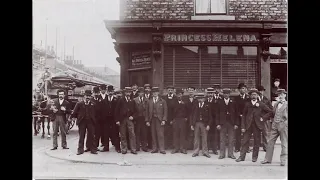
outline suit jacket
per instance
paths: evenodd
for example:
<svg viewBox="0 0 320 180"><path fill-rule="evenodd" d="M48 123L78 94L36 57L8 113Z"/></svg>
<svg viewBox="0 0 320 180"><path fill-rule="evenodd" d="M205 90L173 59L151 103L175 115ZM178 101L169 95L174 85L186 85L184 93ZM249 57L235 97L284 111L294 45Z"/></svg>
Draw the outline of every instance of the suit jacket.
<svg viewBox="0 0 320 180"><path fill-rule="evenodd" d="M69 102L66 100L65 99L61 105L60 106L59 99L57 98L53 100L54 102L53 106L54 106L59 110L55 113L54 114L53 110L49 110L53 115L52 121L54 121L56 116L58 115L62 115L65 122L67 121L66 115L69 114L71 114L71 110L70 106L71 106ZM66 109L66 111L62 111L61 108L63 105ZM50 106L51 108L51 105Z"/></svg>
<svg viewBox="0 0 320 180"><path fill-rule="evenodd" d="M147 120L150 121L152 120L153 116L153 110L155 105L155 107L156 112L155 113L157 118L161 121L167 121L168 111L168 109L166 101L159 96L157 102L155 103L153 102L153 98L151 98L148 102L148 110L147 112L148 116Z"/></svg>
<svg viewBox="0 0 320 180"><path fill-rule="evenodd" d="M239 95L234 98L234 99L236 103L236 113L237 115L235 116L239 117L243 115L243 112L246 102L249 102L250 100L250 98L248 94L245 94L245 98L243 100L242 97Z"/></svg>
<svg viewBox="0 0 320 180"><path fill-rule="evenodd" d="M272 103L271 102L267 97L263 96L262 100L261 98L261 102L262 102L271 109L273 109ZM263 115L268 112L263 111L262 114Z"/></svg>
<svg viewBox="0 0 320 180"><path fill-rule="evenodd" d="M124 97L120 99L119 99L116 106L116 110L115 113L114 118L116 122L122 122L124 119L130 117L131 115L134 119L135 120L137 116L137 109L135 101L133 99L129 99L129 101L127 102L125 97Z"/></svg>
<svg viewBox="0 0 320 180"><path fill-rule="evenodd" d="M283 105L279 108L281 109L276 108L278 107L279 102L276 102L273 108L273 111L272 118L277 118L275 117L276 113L276 112L280 113L280 117L283 121L287 123L288 117L288 103L286 100Z"/></svg>
<svg viewBox="0 0 320 180"><path fill-rule="evenodd" d="M209 125L209 127L212 123L212 114L211 110L210 105L209 103L205 101L203 107L202 107L204 111L204 113L202 117L202 121L205 125L205 126ZM192 114L192 120L191 125L194 126L198 120L200 116L201 107L200 109L199 105L199 101L197 104L194 104Z"/></svg>
<svg viewBox="0 0 320 180"><path fill-rule="evenodd" d="M136 91L135 95L133 91L130 95L130 98L133 99L139 96L139 95L138 91Z"/></svg>
<svg viewBox="0 0 320 180"><path fill-rule="evenodd" d="M146 99L150 100L152 98L152 94L149 94L149 95L148 99L146 96L146 94L144 94L144 98L146 98Z"/></svg>
<svg viewBox="0 0 320 180"><path fill-rule="evenodd" d="M144 96L142 102L140 102L140 97L136 97L135 99L134 97L135 104L136 102L137 111L137 115L138 117L142 117L142 115L145 119L145 121L147 121L146 116L147 118L147 113L148 101L150 101L146 98Z"/></svg>
<svg viewBox="0 0 320 180"><path fill-rule="evenodd" d="M216 124L216 120L218 117L217 112L218 114L218 102L222 99L218 98L219 99L215 100L214 96L211 101L212 102L209 102L209 98L206 99L206 101L209 105L211 109L212 119L212 124L209 125L211 126L215 126Z"/></svg>
<svg viewBox="0 0 320 180"><path fill-rule="evenodd" d="M101 101L99 104L100 108L101 120L102 122L113 123L108 121L112 120L115 115L116 108L117 104L117 101L115 97L111 97L113 98L111 102L110 103L107 94L105 98L103 100L101 95L98 97L102 100Z"/></svg>
<svg viewBox="0 0 320 180"><path fill-rule="evenodd" d="M238 125L239 127L240 123L239 118L236 118L236 102L230 98L228 105L227 106L224 99L223 99L218 102L217 111L216 125L223 125L227 123L231 124L232 125ZM229 117L229 119L227 119L227 114Z"/></svg>
<svg viewBox="0 0 320 180"><path fill-rule="evenodd" d="M94 104L94 109L95 113L96 121L97 122L101 121L101 100L98 96L98 99L95 99L94 96L91 100Z"/></svg>
<svg viewBox="0 0 320 180"><path fill-rule="evenodd" d="M174 95L173 95L171 100L170 98L169 100L168 95L164 96L163 98L166 102L168 109L168 117L167 115L168 120L172 121L171 120L173 119L174 113L174 107L177 100L177 97Z"/></svg>
<svg viewBox="0 0 320 180"><path fill-rule="evenodd" d="M258 102L254 105L252 105L251 101L247 102L246 103L244 109L242 118L241 123L241 129L249 129L252 124L252 123L256 123L256 124L260 130L263 130L264 126L264 121L268 120L272 115L273 111L270 108L260 101L256 101ZM263 111L267 112L263 116ZM263 120L262 122L260 119L261 117Z"/></svg>
<svg viewBox="0 0 320 180"><path fill-rule="evenodd" d="M178 100L177 98L174 105L173 118L173 119L178 118L188 118L188 110L187 105L182 99L180 105Z"/></svg>
<svg viewBox="0 0 320 180"><path fill-rule="evenodd" d="M84 101L80 101L82 102L77 102L73 111L71 115L72 118L77 118L77 120L76 124L80 124L83 120L85 117L86 110L86 106ZM95 113L95 105L97 105L93 102L91 100L87 106L89 107L89 116L94 124L95 123L97 122L97 121Z"/></svg>
<svg viewBox="0 0 320 180"><path fill-rule="evenodd" d="M183 101L185 102L187 107L188 125L190 126L192 121L192 117L193 119L192 114L193 108L195 104L198 104L198 100L194 98L193 97L193 101L191 102L189 97L188 97Z"/></svg>

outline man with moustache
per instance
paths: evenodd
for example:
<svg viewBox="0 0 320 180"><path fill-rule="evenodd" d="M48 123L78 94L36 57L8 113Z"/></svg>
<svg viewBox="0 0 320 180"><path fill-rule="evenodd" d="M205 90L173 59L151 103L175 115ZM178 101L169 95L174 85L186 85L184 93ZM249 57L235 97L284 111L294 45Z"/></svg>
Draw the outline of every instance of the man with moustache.
<svg viewBox="0 0 320 180"><path fill-rule="evenodd" d="M171 122L173 120L173 116L175 103L177 100L176 96L172 93L174 93L174 87L172 86L168 86L167 89L167 95L163 98L166 102L168 110L167 118L168 122ZM165 140L165 149L171 149L173 145L173 141L172 136L173 138L173 132L172 125L169 123L168 123L164 126Z"/></svg>
<svg viewBox="0 0 320 180"><path fill-rule="evenodd" d="M102 144L101 135L102 137L101 130L101 120L100 115L101 107L100 103L101 103L99 87L94 87L93 90L93 96L91 99L91 100L94 105L94 111L96 122L95 120L94 129L94 136L93 140L96 147L95 149L97 150L97 149L99 146L100 139ZM91 143L87 137L86 142L86 147L87 149L83 152L87 152L91 151L90 147Z"/></svg>
<svg viewBox="0 0 320 180"><path fill-rule="evenodd" d="M251 135L253 134L254 144L252 155L252 162L256 162L258 157L260 144L261 140L261 131L264 127L264 121L268 120L271 116L272 114L272 110L267 106L265 104L258 100L259 91L254 88L249 91L249 93L251 100L252 101L246 102L243 112L243 114L241 122L241 130L244 134L243 142L241 147L240 156L236 161L237 162L244 161L246 156L247 151L249 147L249 143ZM265 111L264 115L262 115L263 111Z"/></svg>
<svg viewBox="0 0 320 180"><path fill-rule="evenodd" d="M139 87L138 92L139 96L135 98L134 99L137 109L137 117L135 121L135 125L136 145L136 150L139 151L140 151L140 146L141 146L143 151L146 152L148 152L147 145L147 134L146 130L147 107L149 99L145 98L144 93L144 89L143 87Z"/></svg>
<svg viewBox="0 0 320 180"><path fill-rule="evenodd" d="M287 154L288 132L288 104L286 100L286 98L287 92L283 89L278 89L277 91L278 97L278 101L275 105L273 109L273 119L271 131L270 136L267 147L265 158L266 159L260 163L263 164L271 164L273 156L274 148L274 146L278 137L280 136L281 144L281 148L282 148L280 156L280 163L281 167L286 165L287 158Z"/></svg>
<svg viewBox="0 0 320 180"><path fill-rule="evenodd" d="M107 89L108 93L108 94L105 99L106 100L102 100L101 105L102 108L101 113L103 120L102 118L104 129L103 135L104 137L104 147L101 152L109 151L109 145L110 139L114 144L115 148L117 152L120 152L120 140L119 140L115 130L115 119L117 102L116 97L115 99L113 95L114 93L114 89L112 85L109 85Z"/></svg>
<svg viewBox="0 0 320 180"><path fill-rule="evenodd" d="M188 115L187 111L188 111L186 103L182 100L183 91L180 87L176 89L177 101L175 102L173 116L173 121L169 122L173 125L173 134L174 150L171 152L172 154L180 152L184 154L187 154L186 147L185 148L186 142L185 143L186 137L186 133L185 135L187 125Z"/></svg>
<svg viewBox="0 0 320 180"><path fill-rule="evenodd" d="M269 136L267 135L270 133L271 123L269 120L266 120L264 125L264 129L262 131L262 146L264 151L266 152L268 139ZM258 100L262 102L266 105L271 109L273 109L273 107L271 103L268 98L264 96L264 94L265 88L262 86L258 86L258 88L257 88L260 94L258 97ZM262 115L265 115L263 114L267 112L263 112Z"/></svg>
<svg viewBox="0 0 320 180"><path fill-rule="evenodd" d="M149 100L148 105L148 116L146 124L148 126L152 125L151 126L152 136L152 143L153 149L150 153L156 153L160 150L161 155L162 154L166 154L164 146L164 126L167 120L167 116L168 110L166 101L159 96L159 87L152 87L153 97L153 98Z"/></svg>
<svg viewBox="0 0 320 180"><path fill-rule="evenodd" d="M123 92L120 88L119 90L115 91L116 99L118 100L123 97Z"/></svg>
<svg viewBox="0 0 320 180"><path fill-rule="evenodd" d="M133 154L137 154L136 147L136 138L134 130L134 122L132 121L135 121L137 116L137 110L136 103L130 97L132 89L131 87L125 87L125 97L121 98L117 103L116 110L117 110L116 114L118 115L116 118L116 124L120 126L121 142L121 150L122 154L126 154L128 149L127 144L128 144L127 139L127 130L128 132L129 138L131 146L131 153Z"/></svg>
<svg viewBox="0 0 320 180"><path fill-rule="evenodd" d="M133 99L139 96L138 91L138 86L139 85L136 84L132 85L132 92L130 96L131 99Z"/></svg>
<svg viewBox="0 0 320 180"><path fill-rule="evenodd" d="M151 127L146 126L146 130L147 138L148 149L152 149L152 138ZM150 100L152 98L151 91L151 85L149 84L145 84L144 87L144 95L145 99Z"/></svg>
<svg viewBox="0 0 320 180"><path fill-rule="evenodd" d="M236 105L235 103L230 97L231 90L228 88L224 88L223 90L223 94L224 98L218 102L217 110L216 127L220 132L220 154L219 159L224 159L225 157L227 136L228 138L228 158L235 159L237 159L236 158L233 153L234 141L234 130L238 128L240 126L240 122L239 119L236 119Z"/></svg>
<svg viewBox="0 0 320 180"><path fill-rule="evenodd" d="M106 117L106 112L103 110L106 109L107 101L107 93L106 95L107 86L103 84L101 85L100 86L100 94L99 99L101 100L100 107L101 108L100 121L101 126L100 127L101 143L101 147L104 147L105 145L104 143L106 142L105 138L105 134L104 136L106 129L105 130ZM97 145L98 147L98 144Z"/></svg>
<svg viewBox="0 0 320 180"><path fill-rule="evenodd" d="M151 88L150 84L145 84L144 87L144 95L146 99L150 100L152 98L151 93Z"/></svg>
<svg viewBox="0 0 320 180"><path fill-rule="evenodd" d="M209 126L211 127L208 133L208 142L209 146L211 146L213 153L213 154L218 155L217 149L218 147L218 131L215 127L217 126L216 123L217 114L218 104L219 101L217 99L216 103L214 98L213 98L215 90L213 89L215 88L207 88L207 97L208 97L206 101L210 105L212 118L212 124Z"/></svg>
<svg viewBox="0 0 320 180"><path fill-rule="evenodd" d="M238 86L238 89L240 93L238 97L237 95L235 98L236 106L236 114L237 121L241 122L241 120L243 116L243 112L245 105L245 103L250 101L250 99L249 95L246 94L247 88L247 87L244 83L240 83ZM239 152L240 151L242 135L241 134L241 129L239 128L238 127L235 131L235 152Z"/></svg>
<svg viewBox="0 0 320 180"><path fill-rule="evenodd" d="M93 154L97 154L97 151L94 140L94 127L96 122L95 107L94 109L95 104L91 101L91 95L92 95L90 90L85 90L84 99L84 101L78 102L76 104L72 114L71 113L71 118L77 118L76 123L78 125L79 131L78 129L79 134L79 138L77 155L80 155L84 153L84 141L87 130L87 142L89 143L87 147L91 152Z"/></svg>
<svg viewBox="0 0 320 180"><path fill-rule="evenodd" d="M209 154L207 144L207 134L210 128L210 125L212 120L211 109L209 103L205 101L206 97L205 97L204 93L200 93L196 96L198 100L200 102L193 107L192 116L191 128L194 132L194 152L192 156L193 157L195 157L199 155L200 147L200 135L201 137L201 143L203 156L204 156L208 158L212 157Z"/></svg>
<svg viewBox="0 0 320 180"><path fill-rule="evenodd" d="M190 128L192 120L192 116L193 106L195 106L195 104L198 104L198 100L194 97L195 89L195 87L190 86L189 88L188 86L188 91L189 97L185 100L187 108L187 114L188 118L186 130L186 146L188 150L192 150L194 145L193 140L194 142L194 134L192 130Z"/></svg>
<svg viewBox="0 0 320 180"><path fill-rule="evenodd" d="M57 150L58 145L57 138L58 134L58 130L60 127L61 143L63 145L61 145L63 149L70 149L67 147L66 134L66 125L67 119L66 115L71 113L70 104L66 99L65 101L65 91L60 89L57 91L58 99L53 99L53 103L50 108L50 113L54 114L53 115L52 124L53 122L53 148L50 150Z"/></svg>

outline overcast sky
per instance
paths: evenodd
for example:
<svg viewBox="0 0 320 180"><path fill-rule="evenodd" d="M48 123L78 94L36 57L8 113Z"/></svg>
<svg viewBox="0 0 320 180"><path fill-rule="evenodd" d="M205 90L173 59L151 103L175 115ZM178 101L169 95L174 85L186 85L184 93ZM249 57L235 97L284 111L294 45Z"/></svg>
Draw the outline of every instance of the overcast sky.
<svg viewBox="0 0 320 180"><path fill-rule="evenodd" d="M46 25L47 23L47 44L50 46L56 46L56 29L58 29L58 56L62 55L64 44L64 36L65 38L67 55L72 55L72 50L74 45L75 51L75 60L82 60L82 63L86 66L106 66L120 73L120 68L116 58L119 55L114 51L113 40L104 25L103 20L119 20L119 0L33 0L33 44L40 46L42 40L42 46L45 47Z"/></svg>

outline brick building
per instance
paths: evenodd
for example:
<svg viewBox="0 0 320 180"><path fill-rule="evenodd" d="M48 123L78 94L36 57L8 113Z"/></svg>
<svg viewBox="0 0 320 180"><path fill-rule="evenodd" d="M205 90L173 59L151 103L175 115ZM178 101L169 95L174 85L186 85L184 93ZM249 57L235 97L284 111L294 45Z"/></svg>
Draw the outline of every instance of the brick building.
<svg viewBox="0 0 320 180"><path fill-rule="evenodd" d="M147 82L162 89L168 85L172 85L183 88L192 85L202 89L216 83L235 90L240 82L244 82L250 87L254 87L260 84L266 88L269 97L273 78L279 78L286 82L286 64L280 64L270 65L270 62L285 62L287 61L270 60L272 52L277 59L278 52L286 51L287 43L287 0L281 0L120 0L120 21L105 21L106 27L115 40L115 49L119 55L118 60L121 66L121 88L136 83L140 86Z"/></svg>

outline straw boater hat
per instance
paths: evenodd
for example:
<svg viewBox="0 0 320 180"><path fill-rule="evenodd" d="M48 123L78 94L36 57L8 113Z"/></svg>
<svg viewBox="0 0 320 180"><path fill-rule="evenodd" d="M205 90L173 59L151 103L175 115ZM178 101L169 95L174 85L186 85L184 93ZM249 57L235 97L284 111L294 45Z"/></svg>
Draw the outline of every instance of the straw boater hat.
<svg viewBox="0 0 320 180"><path fill-rule="evenodd" d="M283 94L281 93L287 94L286 90L284 89L278 89L276 92L276 94Z"/></svg>
<svg viewBox="0 0 320 180"><path fill-rule="evenodd" d="M214 88L210 87L206 89L206 92L209 93L213 93L214 92Z"/></svg>
<svg viewBox="0 0 320 180"><path fill-rule="evenodd" d="M144 84L144 88L148 88L147 87L151 88L151 85L149 84Z"/></svg>
<svg viewBox="0 0 320 180"><path fill-rule="evenodd" d="M231 89L229 88L223 88L222 92L224 93L222 94L230 94L231 93Z"/></svg>
<svg viewBox="0 0 320 180"><path fill-rule="evenodd" d="M125 87L124 90L124 92L131 92L132 90L132 88L130 87Z"/></svg>
<svg viewBox="0 0 320 180"><path fill-rule="evenodd" d="M253 93L257 93L259 96L260 92L257 90L259 89L253 88L251 88L248 93L250 95Z"/></svg>

